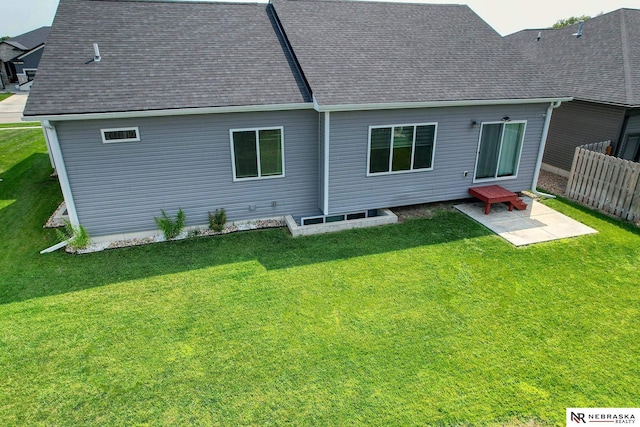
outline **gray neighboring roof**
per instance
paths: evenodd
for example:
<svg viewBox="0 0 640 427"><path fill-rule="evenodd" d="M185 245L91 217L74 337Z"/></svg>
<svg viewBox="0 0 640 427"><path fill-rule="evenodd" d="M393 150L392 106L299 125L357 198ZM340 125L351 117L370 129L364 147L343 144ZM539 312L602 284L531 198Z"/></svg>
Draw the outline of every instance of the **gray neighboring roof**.
<svg viewBox="0 0 640 427"><path fill-rule="evenodd" d="M61 0L40 66L24 112L25 116L93 113L279 104L293 104L310 102L311 98L274 28L265 4L164 2L103 0ZM93 43L98 43L102 61L84 64L94 56Z"/></svg>
<svg viewBox="0 0 640 427"><path fill-rule="evenodd" d="M3 42L21 50L27 51L45 43L49 34L51 27L45 26L9 39Z"/></svg>
<svg viewBox="0 0 640 427"><path fill-rule="evenodd" d="M627 106L640 106L640 9L620 9L591 19L584 22L583 35L579 38L572 35L577 32L579 24L560 29L533 29L525 30L506 36L506 40L519 49L531 60L548 70L551 77L566 91L577 99ZM542 33L540 41L536 41L538 32Z"/></svg>
<svg viewBox="0 0 640 427"><path fill-rule="evenodd" d="M468 7L463 5L413 4L352 1L334 1L272 0L274 7L315 97L320 105L336 105L449 101L551 98L566 95L554 89L537 67L530 64L497 33Z"/></svg>

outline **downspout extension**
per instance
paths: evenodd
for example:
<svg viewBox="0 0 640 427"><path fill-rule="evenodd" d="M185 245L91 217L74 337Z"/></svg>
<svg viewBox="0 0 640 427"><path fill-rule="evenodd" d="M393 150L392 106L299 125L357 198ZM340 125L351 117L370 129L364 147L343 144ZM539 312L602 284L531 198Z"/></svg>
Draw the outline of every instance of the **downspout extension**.
<svg viewBox="0 0 640 427"><path fill-rule="evenodd" d="M66 246L70 243L71 239L70 239L59 243L41 251L40 250L40 254L50 253L55 251L61 248Z"/></svg>
<svg viewBox="0 0 640 427"><path fill-rule="evenodd" d="M557 108L561 105L562 101L556 101L551 103L547 109L544 126L539 149L534 175L532 182L532 186L531 191L535 195L548 198L557 198L554 195L537 191L537 184L540 171L547 138L553 109Z"/></svg>

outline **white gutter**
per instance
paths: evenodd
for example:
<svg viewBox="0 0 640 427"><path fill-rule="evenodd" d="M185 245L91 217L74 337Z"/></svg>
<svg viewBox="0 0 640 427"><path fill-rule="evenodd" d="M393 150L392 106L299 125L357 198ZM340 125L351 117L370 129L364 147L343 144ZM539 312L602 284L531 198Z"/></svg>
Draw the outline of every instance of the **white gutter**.
<svg viewBox="0 0 640 427"><path fill-rule="evenodd" d="M325 111L324 130L324 148L323 152L324 156L324 185L323 191L324 189L323 211L324 215L329 215L329 160L330 138L330 113Z"/></svg>
<svg viewBox="0 0 640 427"><path fill-rule="evenodd" d="M147 117L174 116L188 115L211 114L242 112L283 111L313 109L315 104L308 102L306 103L283 104L263 105L236 106L216 107L194 108L186 108L159 110L129 111L96 113L72 114L48 115L23 116L23 120L28 117L31 120L49 121L54 120L64 121L79 120L104 119L138 118Z"/></svg>
<svg viewBox="0 0 640 427"><path fill-rule="evenodd" d="M48 121L52 120L57 121L86 120L155 117L227 113L244 112L282 111L314 109L319 112L355 111L393 109L422 108L452 107L459 106L509 105L514 104L530 104L572 101L572 97L557 98L512 99L484 100L440 101L361 104L345 104L321 106L313 95L312 102L302 103L262 105L235 106L152 110L69 114L24 116L23 121L26 117L35 121Z"/></svg>
<svg viewBox="0 0 640 427"><path fill-rule="evenodd" d="M56 130L54 126L47 120L43 120L42 125L44 130L47 134L47 137L56 168L58 174L58 178L66 205L70 223L74 226L79 226L79 221L69 181Z"/></svg>
<svg viewBox="0 0 640 427"><path fill-rule="evenodd" d="M314 96L314 109L320 112L353 111L392 109L419 108L453 107L462 106L510 105L511 104L538 104L542 103L570 101L574 98L569 97L561 98L544 98L522 99L475 100L445 101L410 102L388 103L360 104L346 104L319 106Z"/></svg>
<svg viewBox="0 0 640 427"><path fill-rule="evenodd" d="M531 192L544 197L555 198L553 195L537 191L537 183L539 178L539 174L542 163L543 156L545 148L552 114L553 110L561 105L562 101L556 101L550 103L549 107L547 108L544 125L539 148L538 155L534 172L534 176L532 182Z"/></svg>

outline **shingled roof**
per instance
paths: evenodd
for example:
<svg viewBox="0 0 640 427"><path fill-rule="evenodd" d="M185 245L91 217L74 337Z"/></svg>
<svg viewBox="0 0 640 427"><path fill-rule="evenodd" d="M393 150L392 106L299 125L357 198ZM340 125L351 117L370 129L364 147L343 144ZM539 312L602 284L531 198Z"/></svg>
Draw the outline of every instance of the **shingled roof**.
<svg viewBox="0 0 640 427"><path fill-rule="evenodd" d="M548 98L564 95L558 92L537 67L530 64L497 33L468 7L461 5L417 4L353 1L335 1L273 0L274 7L319 105L338 105L446 101Z"/></svg>
<svg viewBox="0 0 640 427"><path fill-rule="evenodd" d="M346 1L273 0L273 4L257 4L130 0L61 0L49 39L24 114L32 116L218 107L310 103L312 92L319 106L361 106L460 101L548 100L564 96L544 76L540 68L529 63L467 6ZM100 62L84 63L93 58L93 43L98 43L102 58Z"/></svg>
<svg viewBox="0 0 640 427"><path fill-rule="evenodd" d="M8 44L14 47L23 51L27 51L39 46L45 43L47 39L51 27L45 26L39 28L17 36L11 38L4 41L4 43Z"/></svg>
<svg viewBox="0 0 640 427"><path fill-rule="evenodd" d="M577 99L626 106L640 106L640 9L619 9L612 12L584 21L581 38L576 36L579 24L560 29L527 29L505 37L507 41L522 52L531 60L543 67L565 92ZM536 39L540 32L540 41Z"/></svg>
<svg viewBox="0 0 640 427"><path fill-rule="evenodd" d="M61 0L25 111L25 115L49 115L259 105L309 103L311 98L274 26L265 4L163 2L106 0ZM98 43L102 60L98 62L84 63L94 57L93 43Z"/></svg>

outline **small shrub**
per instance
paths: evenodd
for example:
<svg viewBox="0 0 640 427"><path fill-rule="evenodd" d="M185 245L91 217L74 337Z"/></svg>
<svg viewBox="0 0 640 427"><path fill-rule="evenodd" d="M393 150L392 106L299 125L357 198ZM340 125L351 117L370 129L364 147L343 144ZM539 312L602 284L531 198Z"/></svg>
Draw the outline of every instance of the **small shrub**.
<svg viewBox="0 0 640 427"><path fill-rule="evenodd" d="M61 242L68 241L68 247L74 250L86 248L90 243L90 238L89 234L86 229L82 225L74 226L68 221L65 220L65 224L62 230L56 228L56 233L59 241Z"/></svg>
<svg viewBox="0 0 640 427"><path fill-rule="evenodd" d="M159 229L162 231L166 239L170 240L176 237L180 234L184 227L186 222L186 216L180 207L177 213L175 219L166 214L166 212L161 208L161 217L154 217L154 220Z"/></svg>
<svg viewBox="0 0 640 427"><path fill-rule="evenodd" d="M202 234L201 230L200 230L196 228L189 231L187 236L189 237L187 238L195 238L201 235Z"/></svg>
<svg viewBox="0 0 640 427"><path fill-rule="evenodd" d="M224 208L220 209L216 209L215 214L213 214L210 212L208 213L209 219L209 225L210 229L216 232L221 232L223 229L227 219L226 214Z"/></svg>

